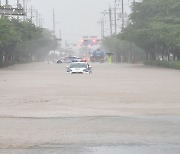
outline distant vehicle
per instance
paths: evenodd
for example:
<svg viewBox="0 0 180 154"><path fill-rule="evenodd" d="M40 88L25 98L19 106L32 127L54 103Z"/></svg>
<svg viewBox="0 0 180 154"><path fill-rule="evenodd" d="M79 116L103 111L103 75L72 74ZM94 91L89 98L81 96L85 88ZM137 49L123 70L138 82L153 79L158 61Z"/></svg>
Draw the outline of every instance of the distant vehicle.
<svg viewBox="0 0 180 154"><path fill-rule="evenodd" d="M81 58L74 56L66 56L68 57L64 57L58 60L57 59L57 63L67 63L76 62L80 61Z"/></svg>
<svg viewBox="0 0 180 154"><path fill-rule="evenodd" d="M63 60L61 59L56 61L58 64L63 63Z"/></svg>
<svg viewBox="0 0 180 154"><path fill-rule="evenodd" d="M75 58L71 61L74 62L81 62L82 60L83 59L78 57L76 58Z"/></svg>
<svg viewBox="0 0 180 154"><path fill-rule="evenodd" d="M71 63L68 67L67 65L67 73L74 74L91 74L92 72L92 67L86 62L75 62Z"/></svg>
<svg viewBox="0 0 180 154"><path fill-rule="evenodd" d="M88 60L86 58L82 58L80 62L87 62Z"/></svg>
<svg viewBox="0 0 180 154"><path fill-rule="evenodd" d="M92 51L90 57L90 61L93 62L104 62L104 59L105 55L104 51L103 51L99 49Z"/></svg>

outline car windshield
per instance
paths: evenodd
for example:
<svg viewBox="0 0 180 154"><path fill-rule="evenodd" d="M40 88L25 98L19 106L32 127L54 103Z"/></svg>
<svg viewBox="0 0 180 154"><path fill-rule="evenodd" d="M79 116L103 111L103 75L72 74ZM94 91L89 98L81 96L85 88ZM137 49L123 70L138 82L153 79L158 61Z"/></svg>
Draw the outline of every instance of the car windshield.
<svg viewBox="0 0 180 154"><path fill-rule="evenodd" d="M85 63L72 63L70 66L70 68L86 68L87 66L87 64Z"/></svg>

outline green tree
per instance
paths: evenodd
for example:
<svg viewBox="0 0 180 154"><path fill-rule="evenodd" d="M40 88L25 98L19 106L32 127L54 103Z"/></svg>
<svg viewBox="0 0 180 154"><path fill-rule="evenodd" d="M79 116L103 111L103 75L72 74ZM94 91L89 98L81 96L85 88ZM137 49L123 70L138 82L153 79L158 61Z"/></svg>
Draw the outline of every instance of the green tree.
<svg viewBox="0 0 180 154"><path fill-rule="evenodd" d="M176 56L179 60L180 58L180 49L179 45L180 35L180 1L178 0L144 0L141 2L133 4L133 9L132 7L133 12L130 16L130 21L131 21L127 28L124 29L123 34L123 39L125 39L129 41L134 42L136 45L145 50L147 59L151 59L154 60L159 59L160 54L162 58L166 56L167 56L169 60L169 55L172 54L174 55L174 60Z"/></svg>
<svg viewBox="0 0 180 154"><path fill-rule="evenodd" d="M108 52L110 52L114 53L114 57L116 62L131 62L142 61L142 60L144 57L143 51L136 46L135 44L128 41L123 40L122 41L121 36L119 33L119 36L107 37L104 39L103 40L102 45L104 49Z"/></svg>
<svg viewBox="0 0 180 154"><path fill-rule="evenodd" d="M13 53L13 49L16 45L20 39L20 35L18 34L16 30L13 26L10 21L7 17L2 17L0 20L0 63L2 63L3 59L3 57L7 58L7 60L11 59L12 58L11 56Z"/></svg>
<svg viewBox="0 0 180 154"><path fill-rule="evenodd" d="M44 59L44 57L48 55L49 51L52 50L56 49L58 44L57 41L56 37L52 35L52 34L49 30L38 27L37 27L30 21L22 21L15 19L11 19L11 20L6 17L2 17L1 19L0 17L0 62L1 64L4 60L7 61L22 61L26 62L31 60L32 62L33 56L35 60L40 60Z"/></svg>

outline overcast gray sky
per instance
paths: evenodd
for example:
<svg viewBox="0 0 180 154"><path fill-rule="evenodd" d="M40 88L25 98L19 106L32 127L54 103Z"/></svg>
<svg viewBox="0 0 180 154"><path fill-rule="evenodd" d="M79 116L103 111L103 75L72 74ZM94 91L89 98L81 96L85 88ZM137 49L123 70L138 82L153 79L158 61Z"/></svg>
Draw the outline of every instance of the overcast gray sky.
<svg viewBox="0 0 180 154"><path fill-rule="evenodd" d="M62 32L62 38L63 40L67 40L70 42L76 43L76 41L80 40L82 36L87 35L100 36L101 35L100 24L98 24L101 18L101 12L108 9L111 4L112 7L114 0L25 0L28 1L29 8L32 4L34 8L39 9L39 13L41 13L44 19L43 26L51 30L53 29L53 9L54 7L56 18L56 31L58 36L59 34L60 28ZM16 1L14 0L9 0L9 3L13 3ZM129 0L124 0L126 5ZM24 0L20 0L21 3Z"/></svg>
<svg viewBox="0 0 180 154"><path fill-rule="evenodd" d="M111 4L113 0L50 0L31 0L31 2L35 7L39 9L43 16L45 26L51 29L52 29L53 26L52 21L52 12L53 8L55 9L56 19L57 24L56 25L56 30L58 34L60 28L62 30L62 34L63 40L74 41L72 42L80 40L83 35L100 35L100 26L97 21L99 21L101 16L101 12L109 7L109 4Z"/></svg>

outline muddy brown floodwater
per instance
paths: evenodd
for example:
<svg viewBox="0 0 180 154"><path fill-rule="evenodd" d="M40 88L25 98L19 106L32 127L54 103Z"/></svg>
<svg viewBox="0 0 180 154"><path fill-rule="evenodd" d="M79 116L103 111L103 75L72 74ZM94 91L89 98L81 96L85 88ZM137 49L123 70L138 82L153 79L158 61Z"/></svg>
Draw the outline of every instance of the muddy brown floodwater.
<svg viewBox="0 0 180 154"><path fill-rule="evenodd" d="M119 64L111 64L113 65L92 63L94 69L92 75L71 75L65 73L66 64L40 63L32 63L12 66L7 68L0 69L0 153L3 154L121 154L180 154L180 71L160 68L149 67L141 65Z"/></svg>

